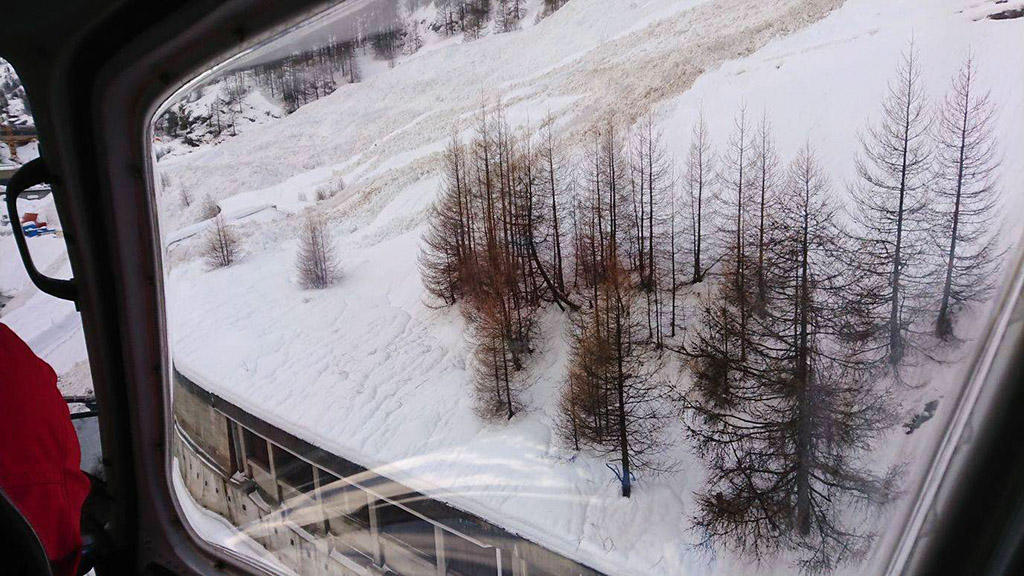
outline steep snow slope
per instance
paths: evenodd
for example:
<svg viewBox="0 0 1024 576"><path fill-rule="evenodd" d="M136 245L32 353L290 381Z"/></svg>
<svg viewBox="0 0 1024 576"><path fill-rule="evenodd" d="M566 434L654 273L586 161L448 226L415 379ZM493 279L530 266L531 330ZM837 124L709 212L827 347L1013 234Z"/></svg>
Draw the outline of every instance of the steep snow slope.
<svg viewBox="0 0 1024 576"><path fill-rule="evenodd" d="M1020 107L1024 97L1024 55L1020 36L1024 22L987 20L986 15L1003 9L1005 5L975 0L944 0L926 3L849 1L833 15L795 37L772 43L748 58L732 61L698 79L686 94L665 104L664 127L690 127L703 108L716 144L724 144L739 106L746 105L748 114L757 122L765 111L771 120L781 156L792 157L805 142L810 142L839 190L856 177L852 154L859 149L858 135L881 114L881 101L895 72L899 53L912 42L921 57L921 80L930 106L937 109L946 95L953 77L969 53L975 54L980 89L992 91L992 97L999 107L996 135L1002 153L1001 184L1010 208L1024 208L1024 196L1016 183L1024 170L1024 129ZM666 131L672 147L682 152L689 143L689 129Z"/></svg>
<svg viewBox="0 0 1024 576"><path fill-rule="evenodd" d="M627 114L637 114L641 106L683 91L701 72L726 59L752 52L776 35L788 32L822 16L839 3L835 0L776 0L754 3L730 0L715 3L662 0L628 3L575 0L536 25L516 33L491 35L478 41L454 45L420 55L387 73L341 88L328 97L309 104L271 126L256 127L242 140L234 139L200 153L165 161L159 167L198 198L209 195L215 199L275 184L303 171L330 166L347 173L358 167L363 185L349 188L352 193L367 192L367 201L379 204L432 168L423 158L438 149L453 128L470 121L482 98L502 97L520 122L541 120L547 112L557 113L572 105L569 128L577 131L597 113L616 108Z"/></svg>
<svg viewBox="0 0 1024 576"><path fill-rule="evenodd" d="M770 109L784 157L810 137L840 190L850 177L857 130L874 114L901 49L913 37L925 61L925 82L934 100L940 98L967 47L973 49L996 102L1004 102L998 135L1007 154L1002 173L1008 201L1020 207L1024 124L1024 24L973 19L990 4L973 1L851 0L829 15L836 1L612 2L574 0L555 15L524 31L435 49L361 84L347 86L283 119L211 148L159 163L180 184L221 201L226 211L279 200L283 211L272 218L242 219L238 224L246 255L231 268L208 272L194 258L195 240L184 240L167 250L172 269L166 286L173 353L178 368L220 395L307 439L614 574L733 574L754 572L756 568L729 555L710 556L695 548L688 518L703 471L681 440L671 451L678 471L658 477L640 477L633 499L622 499L603 459L566 450L555 437L552 425L566 358L563 317L554 309L544 314L538 351L529 362L528 411L505 425L484 425L472 414L464 323L457 312L427 307L415 264L425 211L437 188L436 159L452 128L467 120L484 97L503 96L514 121L535 123L550 110L572 134L610 108L629 115L653 104L676 158L685 156L692 119L701 104L721 143L740 101L753 112ZM342 178L346 189L316 207L331 213L344 278L331 290L301 291L293 280L295 210L313 205L315 189ZM896 428L874 460L921 462L949 409L964 368L956 365L930 381L905 408L938 394L941 414L909 438ZM161 226L169 233L192 222L174 212L162 214ZM759 573L789 573L792 567L785 558L756 567ZM910 467L910 484L921 464ZM663 372L679 378L675 365Z"/></svg>
<svg viewBox="0 0 1024 576"><path fill-rule="evenodd" d="M262 88L254 86L246 86L247 91L240 99L233 101L229 99L231 79L220 79L195 91L193 100L183 102L180 111L190 115L194 118L204 117L205 122L195 122L195 126L189 131L188 136L194 143L216 144L226 139L245 133L254 127L280 118L285 115L284 109L265 94ZM154 141L154 151L159 157L189 154L198 148L184 143L184 137L167 135ZM172 110L176 115L180 109L176 107Z"/></svg>

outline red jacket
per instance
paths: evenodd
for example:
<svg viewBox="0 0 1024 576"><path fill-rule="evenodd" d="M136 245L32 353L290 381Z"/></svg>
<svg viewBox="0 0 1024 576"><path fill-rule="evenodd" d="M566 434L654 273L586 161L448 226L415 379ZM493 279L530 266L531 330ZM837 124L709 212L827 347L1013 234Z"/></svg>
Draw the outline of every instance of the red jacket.
<svg viewBox="0 0 1024 576"><path fill-rule="evenodd" d="M28 520L39 537L51 562L75 565L81 546L80 521L81 509L90 487L89 479L80 469L80 449L67 405L57 387L57 378L53 369L34 354L28 346L5 325L0 324L0 485L18 509Z"/></svg>

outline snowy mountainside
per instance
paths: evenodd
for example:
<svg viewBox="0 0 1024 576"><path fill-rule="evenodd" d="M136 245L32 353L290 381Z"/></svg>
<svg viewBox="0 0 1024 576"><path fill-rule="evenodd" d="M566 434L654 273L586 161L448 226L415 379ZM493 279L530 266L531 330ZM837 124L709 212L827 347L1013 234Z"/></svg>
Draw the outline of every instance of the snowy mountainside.
<svg viewBox="0 0 1024 576"><path fill-rule="evenodd" d="M162 135L158 135L154 141L154 153L160 157L185 153L202 144L214 145L229 137L244 133L256 125L267 123L285 115L281 105L268 96L260 87L246 86L241 96L236 96L237 90L232 78L223 78L199 88L168 113L166 122L175 126L164 128Z"/></svg>
<svg viewBox="0 0 1024 576"><path fill-rule="evenodd" d="M356 34L356 39L344 41L333 35L314 46L309 39L287 49L279 50L274 60L241 67L194 88L158 119L154 151L158 157L188 153L201 144L217 144L254 125L282 117L299 107L329 94L342 84L359 82L415 59L421 54L453 44L463 43L492 34L507 33L528 28L556 11L565 0L517 0L510 4L515 23L506 22L499 4L472 38L462 30L462 22L453 23L445 6L435 2L411 2L387 9L387 3L368 4L367 22L355 31L337 30L339 35ZM275 91L273 79L268 83L267 77L276 74L290 78ZM366 37L366 28L379 30ZM338 62L338 51L345 53ZM311 67L310 60L319 60Z"/></svg>
<svg viewBox="0 0 1024 576"><path fill-rule="evenodd" d="M170 182L161 199L161 228L177 241L166 249L169 334L176 365L186 375L242 407L309 440L612 574L791 574L790 557L755 563L728 553L708 554L688 523L705 472L684 439L669 447L676 469L660 476L639 475L636 493L624 500L601 456L569 450L556 435L557 405L568 357L564 316L552 306L541 314L537 352L528 358L527 409L506 424L483 423L475 416L469 394L471 354L465 319L454 310L432 307L419 280L417 263L426 212L440 185L439 158L452 132L469 134L482 101L501 99L516 126L535 125L551 113L568 143L612 109L633 120L650 107L676 159L686 156L692 122L702 108L716 142L725 142L737 108L744 103L752 114L771 113L782 156L789 157L806 140L813 140L838 192L854 178L852 158L862 126L873 116L902 49L912 37L924 57L924 82L933 98L940 99L965 52L977 55L980 73L1001 107L997 135L1002 151L1024 151L1024 26L1024 20L995 21L976 17L995 4L966 0L920 3L909 0L773 0L768 3L652 0L630 3L572 0L557 12L518 31L460 43L431 38L405 61L266 123L217 144L202 143L189 155L161 157L156 170ZM907 481L912 485L941 430L935 425L950 410L967 365L956 365L937 376L917 374L926 384L906 396L901 411L911 414L926 400L941 398L938 417L912 436L895 429L869 459L883 464L913 461ZM338 285L323 291L302 291L295 280L295 231L305 210L327 214L342 267ZM186 187L195 198L211 198L240 234L243 256L234 266L210 271L198 259L201 235L175 233L199 231L208 224L196 210L182 210L174 191ZM1024 156L1007 154L1001 174L1008 205L1021 208ZM868 573L885 559L878 547L866 565L846 566L844 574ZM661 372L681 387L688 377L671 358ZM899 515L903 503L868 521L880 527ZM683 439L681 423L674 423L669 433Z"/></svg>
<svg viewBox="0 0 1024 576"><path fill-rule="evenodd" d="M778 1L751 5L733 0L722 3L653 1L640 5L615 3L598 8L591 2L569 2L557 12L528 29L509 34L501 34L413 56L416 60L360 83L344 85L329 96L305 105L273 126L255 127L242 143L234 139L183 160L170 157L159 166L180 187L192 190L195 197L210 195L215 201L235 193L276 185L301 172L327 168L347 174L348 198L368 191L367 197L352 201L378 203L385 199L376 190L390 194L424 176L431 166L430 154L439 152L452 129L469 130L480 103L501 98L511 119L519 125L539 123L548 112L561 116L570 135L581 133L596 116L640 99L621 111L632 116L659 99L683 92L698 75L726 59L749 53L776 35L783 34L819 18L837 5L836 0ZM744 19L722 19L722 13L744 12ZM167 217L176 218L172 208Z"/></svg>
<svg viewBox="0 0 1024 576"><path fill-rule="evenodd" d="M24 88L13 67L0 57L0 134L10 133L33 133L35 129L35 124ZM38 157L38 144L35 140L17 147L17 163L23 163ZM10 151L6 142L1 142L0 147L0 164L8 164L12 163Z"/></svg>
<svg viewBox="0 0 1024 576"><path fill-rule="evenodd" d="M24 90L19 78L10 64L0 58L0 124L4 125L33 127L34 123Z"/></svg>

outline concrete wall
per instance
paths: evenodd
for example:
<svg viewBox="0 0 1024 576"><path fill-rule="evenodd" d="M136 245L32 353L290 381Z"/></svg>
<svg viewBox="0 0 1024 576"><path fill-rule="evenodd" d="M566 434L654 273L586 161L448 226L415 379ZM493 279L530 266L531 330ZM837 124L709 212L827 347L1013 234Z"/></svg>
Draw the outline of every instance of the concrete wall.
<svg viewBox="0 0 1024 576"><path fill-rule="evenodd" d="M173 389L173 409L177 422L185 431L216 464L229 473L232 469L231 452L228 430L228 420L205 401L186 387L176 384Z"/></svg>
<svg viewBox="0 0 1024 576"><path fill-rule="evenodd" d="M200 505L219 514L262 545L285 564L299 573L320 576L368 576L389 573L409 576L454 574L451 566L445 567L446 548L463 546L480 554L494 555L496 548L481 548L446 530L461 531L501 550L503 574L514 576L602 576L598 572L534 543L504 531L480 518L463 513L420 511L420 517L448 518L454 525L435 524L436 562L421 556L394 539L376 532L376 505L370 507L370 529L346 529L330 516L345 509L343 491L317 491L316 495L297 492L273 475L273 471L260 468L250 459L244 459L249 477L235 473L232 427L238 426L210 404L223 400L203 398L203 390L193 391L178 383L174 391L174 413L178 426L172 448L187 489ZM370 493L352 486L351 493L370 502L382 502ZM387 572L374 564L374 558L381 559L393 572ZM332 529L325 534L322 524L325 510ZM274 501L277 494L285 494L284 503ZM483 568L477 567L471 576L477 576ZM239 447L239 457L246 450Z"/></svg>
<svg viewBox="0 0 1024 576"><path fill-rule="evenodd" d="M173 449L178 461L179 470L191 495L201 506L217 513L239 528L299 574L321 576L372 576L380 573L370 568L360 568L331 555L332 538L326 537L315 539L299 527L292 525L282 518L281 512L264 508L237 484L225 479L186 443L176 435Z"/></svg>

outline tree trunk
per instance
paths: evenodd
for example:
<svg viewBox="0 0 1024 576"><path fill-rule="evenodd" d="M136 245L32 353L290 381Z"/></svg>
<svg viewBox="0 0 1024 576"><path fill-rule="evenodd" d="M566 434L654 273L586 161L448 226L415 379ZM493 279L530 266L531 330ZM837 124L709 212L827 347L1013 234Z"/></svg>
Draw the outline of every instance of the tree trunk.
<svg viewBox="0 0 1024 576"><path fill-rule="evenodd" d="M901 293L900 280L902 269L901 255L904 213L904 208L906 181L910 110L911 99L908 93L903 134L903 143L897 221L896 235L891 282L891 300L889 326L889 363L894 366L902 361L904 349L900 323L899 310Z"/></svg>
<svg viewBox="0 0 1024 576"><path fill-rule="evenodd" d="M798 409L798 439L797 498L796 521L798 533L802 536L809 535L811 526L810 479L811 458L812 402L810 391L808 324L809 320L808 309L809 304L808 257L809 193L805 193L803 212L801 247L801 261L800 282L797 291L797 304L799 308L796 379L799 392Z"/></svg>
<svg viewBox="0 0 1024 576"><path fill-rule="evenodd" d="M631 492L630 467L624 395L625 378L623 364L622 316L621 297L616 286L616 308L615 312L617 364L616 383L617 400L619 416L618 421L618 430L621 464L622 464L621 473L622 497L630 498Z"/></svg>
<svg viewBox="0 0 1024 576"><path fill-rule="evenodd" d="M956 189L950 245L948 252L946 271L941 304L936 323L936 335L945 340L953 336L952 320L950 315L949 304L951 294L952 276L955 259L964 171L968 115L970 110L969 101L969 92L965 92L964 99L964 110L960 133L961 139L959 149L958 169Z"/></svg>

